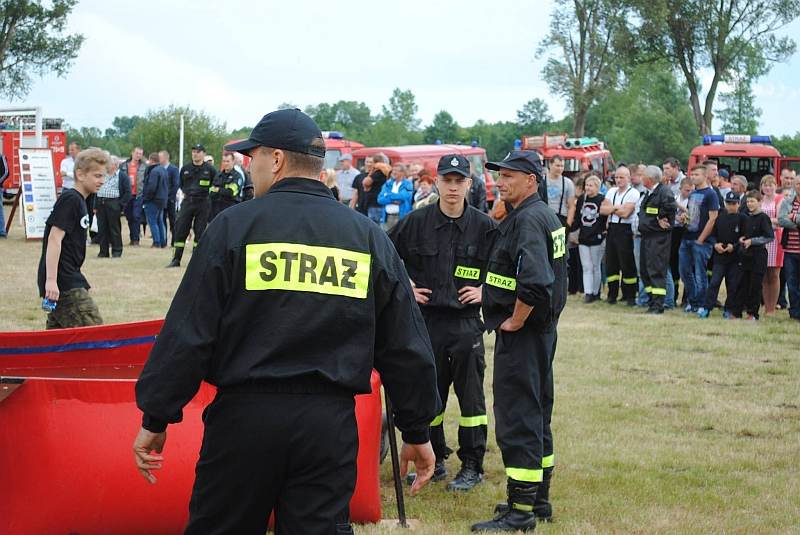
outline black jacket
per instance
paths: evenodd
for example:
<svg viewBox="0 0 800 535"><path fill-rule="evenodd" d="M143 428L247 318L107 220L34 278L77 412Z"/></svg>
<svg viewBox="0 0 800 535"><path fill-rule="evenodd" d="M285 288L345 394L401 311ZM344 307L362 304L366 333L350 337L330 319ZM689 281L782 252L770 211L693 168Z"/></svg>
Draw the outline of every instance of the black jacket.
<svg viewBox="0 0 800 535"><path fill-rule="evenodd" d="M243 197L245 185L245 177L233 167L230 171L220 170L212 181L212 185L209 189L209 194L212 200L223 200L232 203L237 203L241 201Z"/></svg>
<svg viewBox="0 0 800 535"><path fill-rule="evenodd" d="M737 211L736 213L730 214L725 210L721 210L715 222L711 235L715 238L715 242L724 246L733 245L734 249L732 253L718 253L715 249L714 254L714 263L726 264L732 262L736 262L740 259L741 247L739 239L742 235L744 224L745 215Z"/></svg>
<svg viewBox="0 0 800 535"><path fill-rule="evenodd" d="M768 258L768 254L765 245L774 240L774 231L769 217L764 212L760 212L753 214L748 211L743 218L742 227L742 237L752 240L750 248L741 247L741 261L744 269L753 271L757 273L766 273Z"/></svg>
<svg viewBox="0 0 800 535"><path fill-rule="evenodd" d="M567 293L567 249L566 230L552 209L535 193L520 204L490 233L492 241L482 299L483 315L487 330L494 330L505 320L512 316L517 298L534 308L525 324L540 330L549 330L557 320L565 305Z"/></svg>
<svg viewBox="0 0 800 535"><path fill-rule="evenodd" d="M488 233L496 226L491 218L465 202L465 211L459 219L452 219L443 214L438 202L410 213L391 230L390 237L403 261L411 279L419 287L432 290L429 302L421 307L423 311L436 308L459 310L471 315L479 316L480 305L465 305L459 302L458 290L466 286L480 286L485 276L489 246Z"/></svg>
<svg viewBox="0 0 800 535"><path fill-rule="evenodd" d="M217 170L209 163L205 162L198 167L191 162L181 167L179 180L180 188L187 197L208 197L210 185L212 181L217 174Z"/></svg>
<svg viewBox="0 0 800 535"><path fill-rule="evenodd" d="M169 176L167 170L158 164L148 166L145 176L143 191L143 203L152 204L165 209L167 203L169 187Z"/></svg>
<svg viewBox="0 0 800 535"><path fill-rule="evenodd" d="M221 388L243 386L314 393L334 389L353 394L370 392L371 369L378 369L396 411L398 425L407 443L423 443L429 439L429 424L441 410L432 351L424 322L414 299L407 272L385 232L367 218L335 201L324 183L306 178L286 178L274 185L266 196L228 208L215 218L204 233L175 296L158 337L136 386L137 404L144 413L143 426L155 433L182 419L182 407L193 398L203 380Z"/></svg>
<svg viewBox="0 0 800 535"><path fill-rule="evenodd" d="M482 176L476 175L472 175L472 184L470 190L468 199L470 205L484 213L488 212L486 184Z"/></svg>
<svg viewBox="0 0 800 535"><path fill-rule="evenodd" d="M638 216L638 230L643 235L658 233L666 233L671 232L677 209L677 205L670 188L659 183L652 192L644 192L644 198L640 204ZM661 227L658 220L666 218L669 223L666 229Z"/></svg>

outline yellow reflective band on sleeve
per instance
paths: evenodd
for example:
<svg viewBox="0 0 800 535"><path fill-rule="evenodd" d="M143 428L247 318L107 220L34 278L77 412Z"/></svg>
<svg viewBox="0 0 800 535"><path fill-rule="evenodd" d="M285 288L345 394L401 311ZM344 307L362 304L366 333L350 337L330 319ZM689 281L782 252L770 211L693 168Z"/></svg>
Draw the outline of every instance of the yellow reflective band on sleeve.
<svg viewBox="0 0 800 535"><path fill-rule="evenodd" d="M646 214L651 215L657 215L659 211L660 210L656 207L646 207Z"/></svg>
<svg viewBox="0 0 800 535"><path fill-rule="evenodd" d="M711 277L713 274L714 273L710 270L707 270L706 272L707 276Z"/></svg>
<svg viewBox="0 0 800 535"><path fill-rule="evenodd" d="M436 417L434 419L431 423L430 426L438 426L443 424L444 414L443 412Z"/></svg>
<svg viewBox="0 0 800 535"><path fill-rule="evenodd" d="M368 293L371 264L371 255L365 253L336 248L287 243L266 243L264 244L248 244L245 251L246 261L245 288L249 291L279 290L317 293L365 299Z"/></svg>
<svg viewBox="0 0 800 535"><path fill-rule="evenodd" d="M654 295L666 296L666 292L667 293L665 288L652 288L650 292Z"/></svg>
<svg viewBox="0 0 800 535"><path fill-rule="evenodd" d="M525 512L532 512L533 510L533 505L514 503L512 501L512 507L513 509Z"/></svg>
<svg viewBox="0 0 800 535"><path fill-rule="evenodd" d="M616 274L617 275L609 275L607 278L607 282L615 282L620 280L621 279L620 275Z"/></svg>
<svg viewBox="0 0 800 535"><path fill-rule="evenodd" d="M517 481L535 483L543 482L543 469L531 470L533 469L516 468L506 467L506 476Z"/></svg>
<svg viewBox="0 0 800 535"><path fill-rule="evenodd" d="M205 187L210 185L210 181L208 180L201 180L200 179L199 184L201 187Z"/></svg>
<svg viewBox="0 0 800 535"><path fill-rule="evenodd" d="M542 467L543 469L547 468L551 468L554 467L554 454L552 454L547 456L543 457L542 462Z"/></svg>
<svg viewBox="0 0 800 535"><path fill-rule="evenodd" d="M232 193L234 196L238 195L239 188L238 184L234 183L229 183L225 185L225 188L230 189Z"/></svg>
<svg viewBox="0 0 800 535"><path fill-rule="evenodd" d="M516 288L516 280L513 278L507 277L490 272L487 272L486 280L486 284L507 290L514 291Z"/></svg>
<svg viewBox="0 0 800 535"><path fill-rule="evenodd" d="M560 228L552 232L551 234L553 242L553 259L557 259L563 257L566 253L566 231L564 227L560 227Z"/></svg>
<svg viewBox="0 0 800 535"><path fill-rule="evenodd" d="M184 248L185 246L185 242L175 242L174 245L175 248Z"/></svg>
<svg viewBox="0 0 800 535"><path fill-rule="evenodd" d="M636 277L632 277L634 278L623 278L622 280L623 284L635 284L638 282L638 278Z"/></svg>
<svg viewBox="0 0 800 535"><path fill-rule="evenodd" d="M215 193L219 191L219 187L215 186L211 186L209 189L210 192Z"/></svg>
<svg viewBox="0 0 800 535"><path fill-rule="evenodd" d="M474 268L468 267L457 265L454 274L455 277L474 280L480 280L480 268Z"/></svg>
<svg viewBox="0 0 800 535"><path fill-rule="evenodd" d="M466 416L461 416L459 419L459 427L477 427L481 425L488 425L487 415L482 415L468 417Z"/></svg>
<svg viewBox="0 0 800 535"><path fill-rule="evenodd" d="M646 293L651 293L652 291L652 287L648 286L646 287L644 288L646 289L644 289Z"/></svg>

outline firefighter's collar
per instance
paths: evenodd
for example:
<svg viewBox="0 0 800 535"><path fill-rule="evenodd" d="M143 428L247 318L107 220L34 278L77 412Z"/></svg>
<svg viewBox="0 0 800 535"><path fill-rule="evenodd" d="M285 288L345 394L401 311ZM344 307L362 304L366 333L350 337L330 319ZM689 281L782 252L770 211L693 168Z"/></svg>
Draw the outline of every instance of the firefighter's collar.
<svg viewBox="0 0 800 535"><path fill-rule="evenodd" d="M273 185L268 192L267 195L274 193L285 192L308 194L328 197L334 199L332 191L323 183L318 180L304 177L286 177Z"/></svg>

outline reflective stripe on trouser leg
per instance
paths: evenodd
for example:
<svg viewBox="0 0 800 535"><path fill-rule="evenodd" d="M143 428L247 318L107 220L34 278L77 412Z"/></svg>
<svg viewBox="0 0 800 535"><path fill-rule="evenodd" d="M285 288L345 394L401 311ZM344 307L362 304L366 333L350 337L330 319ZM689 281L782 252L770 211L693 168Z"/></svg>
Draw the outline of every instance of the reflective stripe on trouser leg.
<svg viewBox="0 0 800 535"><path fill-rule="evenodd" d="M642 242L642 256L641 261L643 282L650 287L651 301L651 306L662 308L666 293L666 275L670 257L670 251L671 237L669 232L663 233L653 233L645 235Z"/></svg>
<svg viewBox="0 0 800 535"><path fill-rule="evenodd" d="M544 455L544 443L546 411L545 393L548 377L552 377L551 370L552 355L555 347L555 328L547 332L533 332L530 328L524 327L513 334L497 330L493 384L495 429L507 476L512 479L535 484L542 480L542 462Z"/></svg>

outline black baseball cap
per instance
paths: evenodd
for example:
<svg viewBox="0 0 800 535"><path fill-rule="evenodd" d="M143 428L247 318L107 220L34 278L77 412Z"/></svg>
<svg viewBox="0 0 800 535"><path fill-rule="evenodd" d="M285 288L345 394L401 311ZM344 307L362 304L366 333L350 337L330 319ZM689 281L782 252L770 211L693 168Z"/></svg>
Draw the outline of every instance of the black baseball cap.
<svg viewBox="0 0 800 535"><path fill-rule="evenodd" d="M513 151L508 153L506 157L501 161L497 162L488 162L485 167L495 172L501 169L506 169L523 172L529 174L534 174L539 178L543 178L543 172L539 154L534 151Z"/></svg>
<svg viewBox="0 0 800 535"><path fill-rule="evenodd" d="M464 156L457 154L449 154L440 158L437 168L437 174L441 176L451 173L456 173L466 177L470 177L470 165L468 160Z"/></svg>
<svg viewBox="0 0 800 535"><path fill-rule="evenodd" d="M196 150L206 152L206 150L203 144L198 144L200 143L193 145L191 149L194 150Z"/></svg>
<svg viewBox="0 0 800 535"><path fill-rule="evenodd" d="M321 158L325 157L325 147L321 131L313 119L298 109L284 109L269 113L262 118L252 131L248 139L225 146L225 150L242 153L248 155L252 149L263 146L316 156ZM316 146L311 145L315 140L319 140Z"/></svg>
<svg viewBox="0 0 800 535"><path fill-rule="evenodd" d="M740 196L737 192L733 191L729 191L725 196L725 202L728 203L740 203L741 198Z"/></svg>

